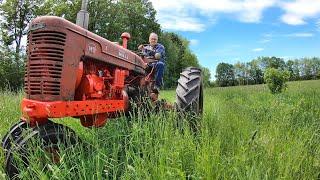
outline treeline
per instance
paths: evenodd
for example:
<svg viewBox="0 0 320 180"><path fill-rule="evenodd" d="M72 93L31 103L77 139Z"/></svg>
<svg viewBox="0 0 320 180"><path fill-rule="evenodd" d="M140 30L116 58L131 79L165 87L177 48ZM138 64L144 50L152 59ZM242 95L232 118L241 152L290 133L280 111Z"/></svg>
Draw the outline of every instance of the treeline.
<svg viewBox="0 0 320 180"><path fill-rule="evenodd" d="M313 58L304 58L285 61L281 58L273 57L258 57L258 58L246 63L238 62L234 64L222 63L218 64L216 71L216 77L215 86L226 86L247 85L260 84L264 83L264 74L267 69L270 68L278 69L284 71L288 71L290 77L289 78L290 81L320 79L320 58L315 57Z"/></svg>
<svg viewBox="0 0 320 180"><path fill-rule="evenodd" d="M121 42L121 37L122 32L130 32L132 39L129 41L128 48L134 51L136 51L139 44L148 43L148 37L151 32L156 32L159 36L159 42L165 46L166 50L166 69L164 79L164 84L165 88L171 88L175 87L179 74L185 67L192 66L200 67L197 57L189 48L189 41L175 33L169 32L164 32L155 18L156 12L149 0L121 0L117 1L111 0L89 0L88 5L88 12L90 13L89 24L89 30L111 41L117 42ZM1 77L0 89L20 90L23 85L24 64L25 56L25 49L22 39L27 35L27 28L32 19L38 16L47 15L53 15L62 17L70 21L75 23L77 13L81 7L81 0L5 0L0 6L0 14L3 18L1 23L0 54L0 79ZM206 68L202 67L204 74L204 79L205 85L209 85L210 79L210 71Z"/></svg>

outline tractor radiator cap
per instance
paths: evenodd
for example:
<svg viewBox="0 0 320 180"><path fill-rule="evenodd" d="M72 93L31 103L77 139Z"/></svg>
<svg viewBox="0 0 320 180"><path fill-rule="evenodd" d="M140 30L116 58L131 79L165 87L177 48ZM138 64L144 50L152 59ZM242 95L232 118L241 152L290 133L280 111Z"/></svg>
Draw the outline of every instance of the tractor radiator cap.
<svg viewBox="0 0 320 180"><path fill-rule="evenodd" d="M121 34L121 38L123 38L130 39L131 37L129 33L127 32L125 32Z"/></svg>

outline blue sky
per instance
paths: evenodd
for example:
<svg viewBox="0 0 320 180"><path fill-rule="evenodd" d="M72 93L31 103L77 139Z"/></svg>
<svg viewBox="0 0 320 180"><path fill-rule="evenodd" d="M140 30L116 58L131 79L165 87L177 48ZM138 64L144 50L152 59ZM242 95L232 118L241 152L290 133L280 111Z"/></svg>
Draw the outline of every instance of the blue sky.
<svg viewBox="0 0 320 180"><path fill-rule="evenodd" d="M165 31L172 31L181 35L190 41L190 48L197 56L201 65L209 68L213 77L217 63L223 62L234 63L238 61L243 62L249 61L259 56L275 56L287 59L305 57L320 56L320 0L210 0L151 0L155 9L157 10L157 20Z"/></svg>

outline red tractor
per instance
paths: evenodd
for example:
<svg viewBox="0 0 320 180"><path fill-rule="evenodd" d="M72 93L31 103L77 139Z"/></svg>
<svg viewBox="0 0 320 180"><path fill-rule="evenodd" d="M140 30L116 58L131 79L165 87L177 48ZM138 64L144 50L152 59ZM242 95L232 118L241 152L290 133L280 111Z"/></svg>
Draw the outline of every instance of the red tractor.
<svg viewBox="0 0 320 180"><path fill-rule="evenodd" d="M128 32L121 35L123 42L122 46L109 41L85 29L62 18L51 16L43 16L33 20L29 27L26 65L24 81L25 98L21 101L21 120L13 125L2 141L2 146L5 151L5 169L10 178L20 171L15 165L14 154L25 154L27 142L33 139L41 139L45 150L52 153L57 157L58 143L65 143L67 138L71 138L70 143L75 141L67 134L73 131L48 119L53 118L73 117L80 120L81 124L86 127L103 127L109 118L114 118L131 110L132 103L142 104L139 100L142 96L150 100L154 106L159 105L164 109L175 108L180 111L190 111L200 115L202 111L203 98L202 91L202 79L200 69L191 67L186 69L181 73L178 85L175 105L168 105L168 103L159 103L157 95L151 91L154 82L153 69L149 70L147 64L152 60L139 55L127 49L127 43L130 38Z"/></svg>

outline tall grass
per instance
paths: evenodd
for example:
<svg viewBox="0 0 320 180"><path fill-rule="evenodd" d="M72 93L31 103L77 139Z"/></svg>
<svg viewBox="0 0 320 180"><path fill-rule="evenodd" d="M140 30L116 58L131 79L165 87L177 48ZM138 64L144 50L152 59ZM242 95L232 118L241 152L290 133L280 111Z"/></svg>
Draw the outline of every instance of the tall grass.
<svg viewBox="0 0 320 180"><path fill-rule="evenodd" d="M76 119L69 118L55 120L70 127L88 144L79 144L74 149L61 151L61 159L59 164L38 165L37 158L41 153L35 152L30 161L32 167L22 173L22 177L26 179L37 177L43 179L184 179L188 178L197 179L290 179L316 179L320 172L320 81L291 82L287 91L277 95L271 95L265 85L205 89L204 114L200 123L201 129L196 133L190 130L187 118L183 119L173 112L148 113L143 110L130 118L122 117L115 120L110 120L105 127L98 129L88 129L80 126ZM0 132L1 138L13 123L17 121L20 115L19 108L19 102L22 97L21 93L17 95L2 91L0 95L0 113L1 125ZM174 91L164 91L160 96L174 101ZM0 167L0 178L4 176L3 167ZM0 157L1 164L5 160L1 152Z"/></svg>

